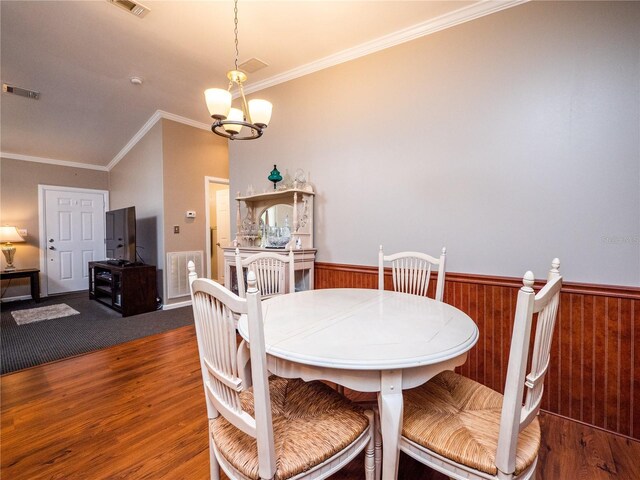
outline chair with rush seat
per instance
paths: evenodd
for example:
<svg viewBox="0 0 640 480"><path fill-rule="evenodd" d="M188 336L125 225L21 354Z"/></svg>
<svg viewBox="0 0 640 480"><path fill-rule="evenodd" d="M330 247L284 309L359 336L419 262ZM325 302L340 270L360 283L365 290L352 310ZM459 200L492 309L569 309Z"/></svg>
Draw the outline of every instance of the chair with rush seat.
<svg viewBox="0 0 640 480"><path fill-rule="evenodd" d="M276 252L262 252L251 255L243 259L240 254L240 250L236 247L235 254L235 260L237 277L238 295L243 298L246 296L246 286L245 273L254 272L257 283L257 287L263 300L281 294L295 292L294 259L293 251L290 247L288 255L281 254ZM249 364L250 358L246 342L242 341L239 348L239 358L243 363L241 377L247 382L251 381Z"/></svg>
<svg viewBox="0 0 640 480"><path fill-rule="evenodd" d="M373 480L375 473L373 445L373 411L364 411L321 382L305 382L300 379L286 379L268 375L266 359L261 299L254 272L249 270L246 298L241 298L212 280L196 277L194 263L189 261L189 278L196 331L209 423L210 467L211 479L220 479L220 467L230 479L325 479L346 465L361 451L365 449L365 471L367 480ZM235 315L247 315L249 326L252 388L248 388L241 375L242 361L237 358Z"/></svg>
<svg viewBox="0 0 640 480"><path fill-rule="evenodd" d="M543 392L543 381L549 365L550 349L558 308L562 278L559 272L559 260L554 258L546 285L536 295L533 289L534 277L530 271L525 274L518 294L504 396L485 386L451 371L444 371L422 386L404 392L404 416L400 450L419 461L455 479L472 479L521 480L534 478L540 442L540 429L537 417ZM534 321L534 314L538 314L530 366L527 373L531 331Z"/></svg>
<svg viewBox="0 0 640 480"><path fill-rule="evenodd" d="M235 258L238 283L238 292L241 297L245 297L245 285L244 270L253 271L256 277L258 289L260 290L262 299L285 293L292 293L295 291L294 258L293 250L290 247L288 255L271 252L261 252L242 259L240 255L239 249L236 248Z"/></svg>
<svg viewBox="0 0 640 480"><path fill-rule="evenodd" d="M432 266L438 266L438 276L436 285L435 300L443 301L444 291L446 248L443 247L439 258L435 258L427 254L416 252L400 252L390 255L384 255L382 245L380 245L379 254L379 258L378 285L380 290L384 290L384 262L391 262L391 266L393 282L393 289L400 292L424 296L426 297L431 274Z"/></svg>

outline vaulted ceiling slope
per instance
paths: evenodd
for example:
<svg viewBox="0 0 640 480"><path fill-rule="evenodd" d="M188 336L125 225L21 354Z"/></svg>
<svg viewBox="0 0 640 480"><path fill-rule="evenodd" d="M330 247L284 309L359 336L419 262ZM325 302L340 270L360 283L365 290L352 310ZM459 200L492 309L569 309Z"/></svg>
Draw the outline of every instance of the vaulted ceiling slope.
<svg viewBox="0 0 640 480"><path fill-rule="evenodd" d="M91 168L105 169L114 163L135 140L136 134L160 111L205 127L210 121L202 95L205 88L226 86L226 72L234 65L233 1L142 1L152 10L143 18L139 18L105 0L83 1L29 1L1 1L1 82L41 92L39 101L3 93L1 100L1 153L6 157L83 164ZM254 57L268 63L267 67L250 75L246 90L254 91L520 3L525 0L479 1L241 1L239 5L239 63ZM143 78L142 86L129 81L132 76Z"/></svg>

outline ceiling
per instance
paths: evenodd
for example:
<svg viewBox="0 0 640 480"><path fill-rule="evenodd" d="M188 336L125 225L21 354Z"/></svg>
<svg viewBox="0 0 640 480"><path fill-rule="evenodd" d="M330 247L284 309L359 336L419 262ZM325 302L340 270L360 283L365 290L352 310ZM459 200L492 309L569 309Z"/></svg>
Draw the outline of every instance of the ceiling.
<svg viewBox="0 0 640 480"><path fill-rule="evenodd" d="M72 162L103 170L115 161L137 133L159 109L203 125L211 123L202 94L207 87L226 87L226 73L234 64L233 1L142 1L151 11L142 19L103 0L88 1L1 1L1 82L41 92L39 101L2 93L0 107L1 128L0 147L3 156L27 159L51 159L56 163ZM250 75L245 89L253 91L516 4L523 0L493 1L241 1L239 5L239 64L255 56L269 66ZM142 77L143 85L132 85L131 76Z"/></svg>

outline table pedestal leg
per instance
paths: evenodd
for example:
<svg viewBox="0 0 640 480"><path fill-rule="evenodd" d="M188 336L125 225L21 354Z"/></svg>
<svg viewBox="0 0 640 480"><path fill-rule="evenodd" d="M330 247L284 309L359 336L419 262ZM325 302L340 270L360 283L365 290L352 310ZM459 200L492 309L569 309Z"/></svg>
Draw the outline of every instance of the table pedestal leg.
<svg viewBox="0 0 640 480"><path fill-rule="evenodd" d="M382 480L397 480L399 457L399 443L402 426L403 405L402 388L402 371L398 370L381 372L381 389L379 397L380 421L383 445Z"/></svg>

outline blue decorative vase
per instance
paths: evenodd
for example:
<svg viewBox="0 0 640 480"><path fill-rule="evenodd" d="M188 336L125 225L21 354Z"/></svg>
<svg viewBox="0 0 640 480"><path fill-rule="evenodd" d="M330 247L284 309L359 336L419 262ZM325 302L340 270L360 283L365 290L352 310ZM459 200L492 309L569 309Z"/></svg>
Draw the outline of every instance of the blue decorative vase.
<svg viewBox="0 0 640 480"><path fill-rule="evenodd" d="M274 191L276 188L276 184L282 180L282 177L280 173L277 169L275 163L273 169L268 177L268 180L274 183Z"/></svg>

